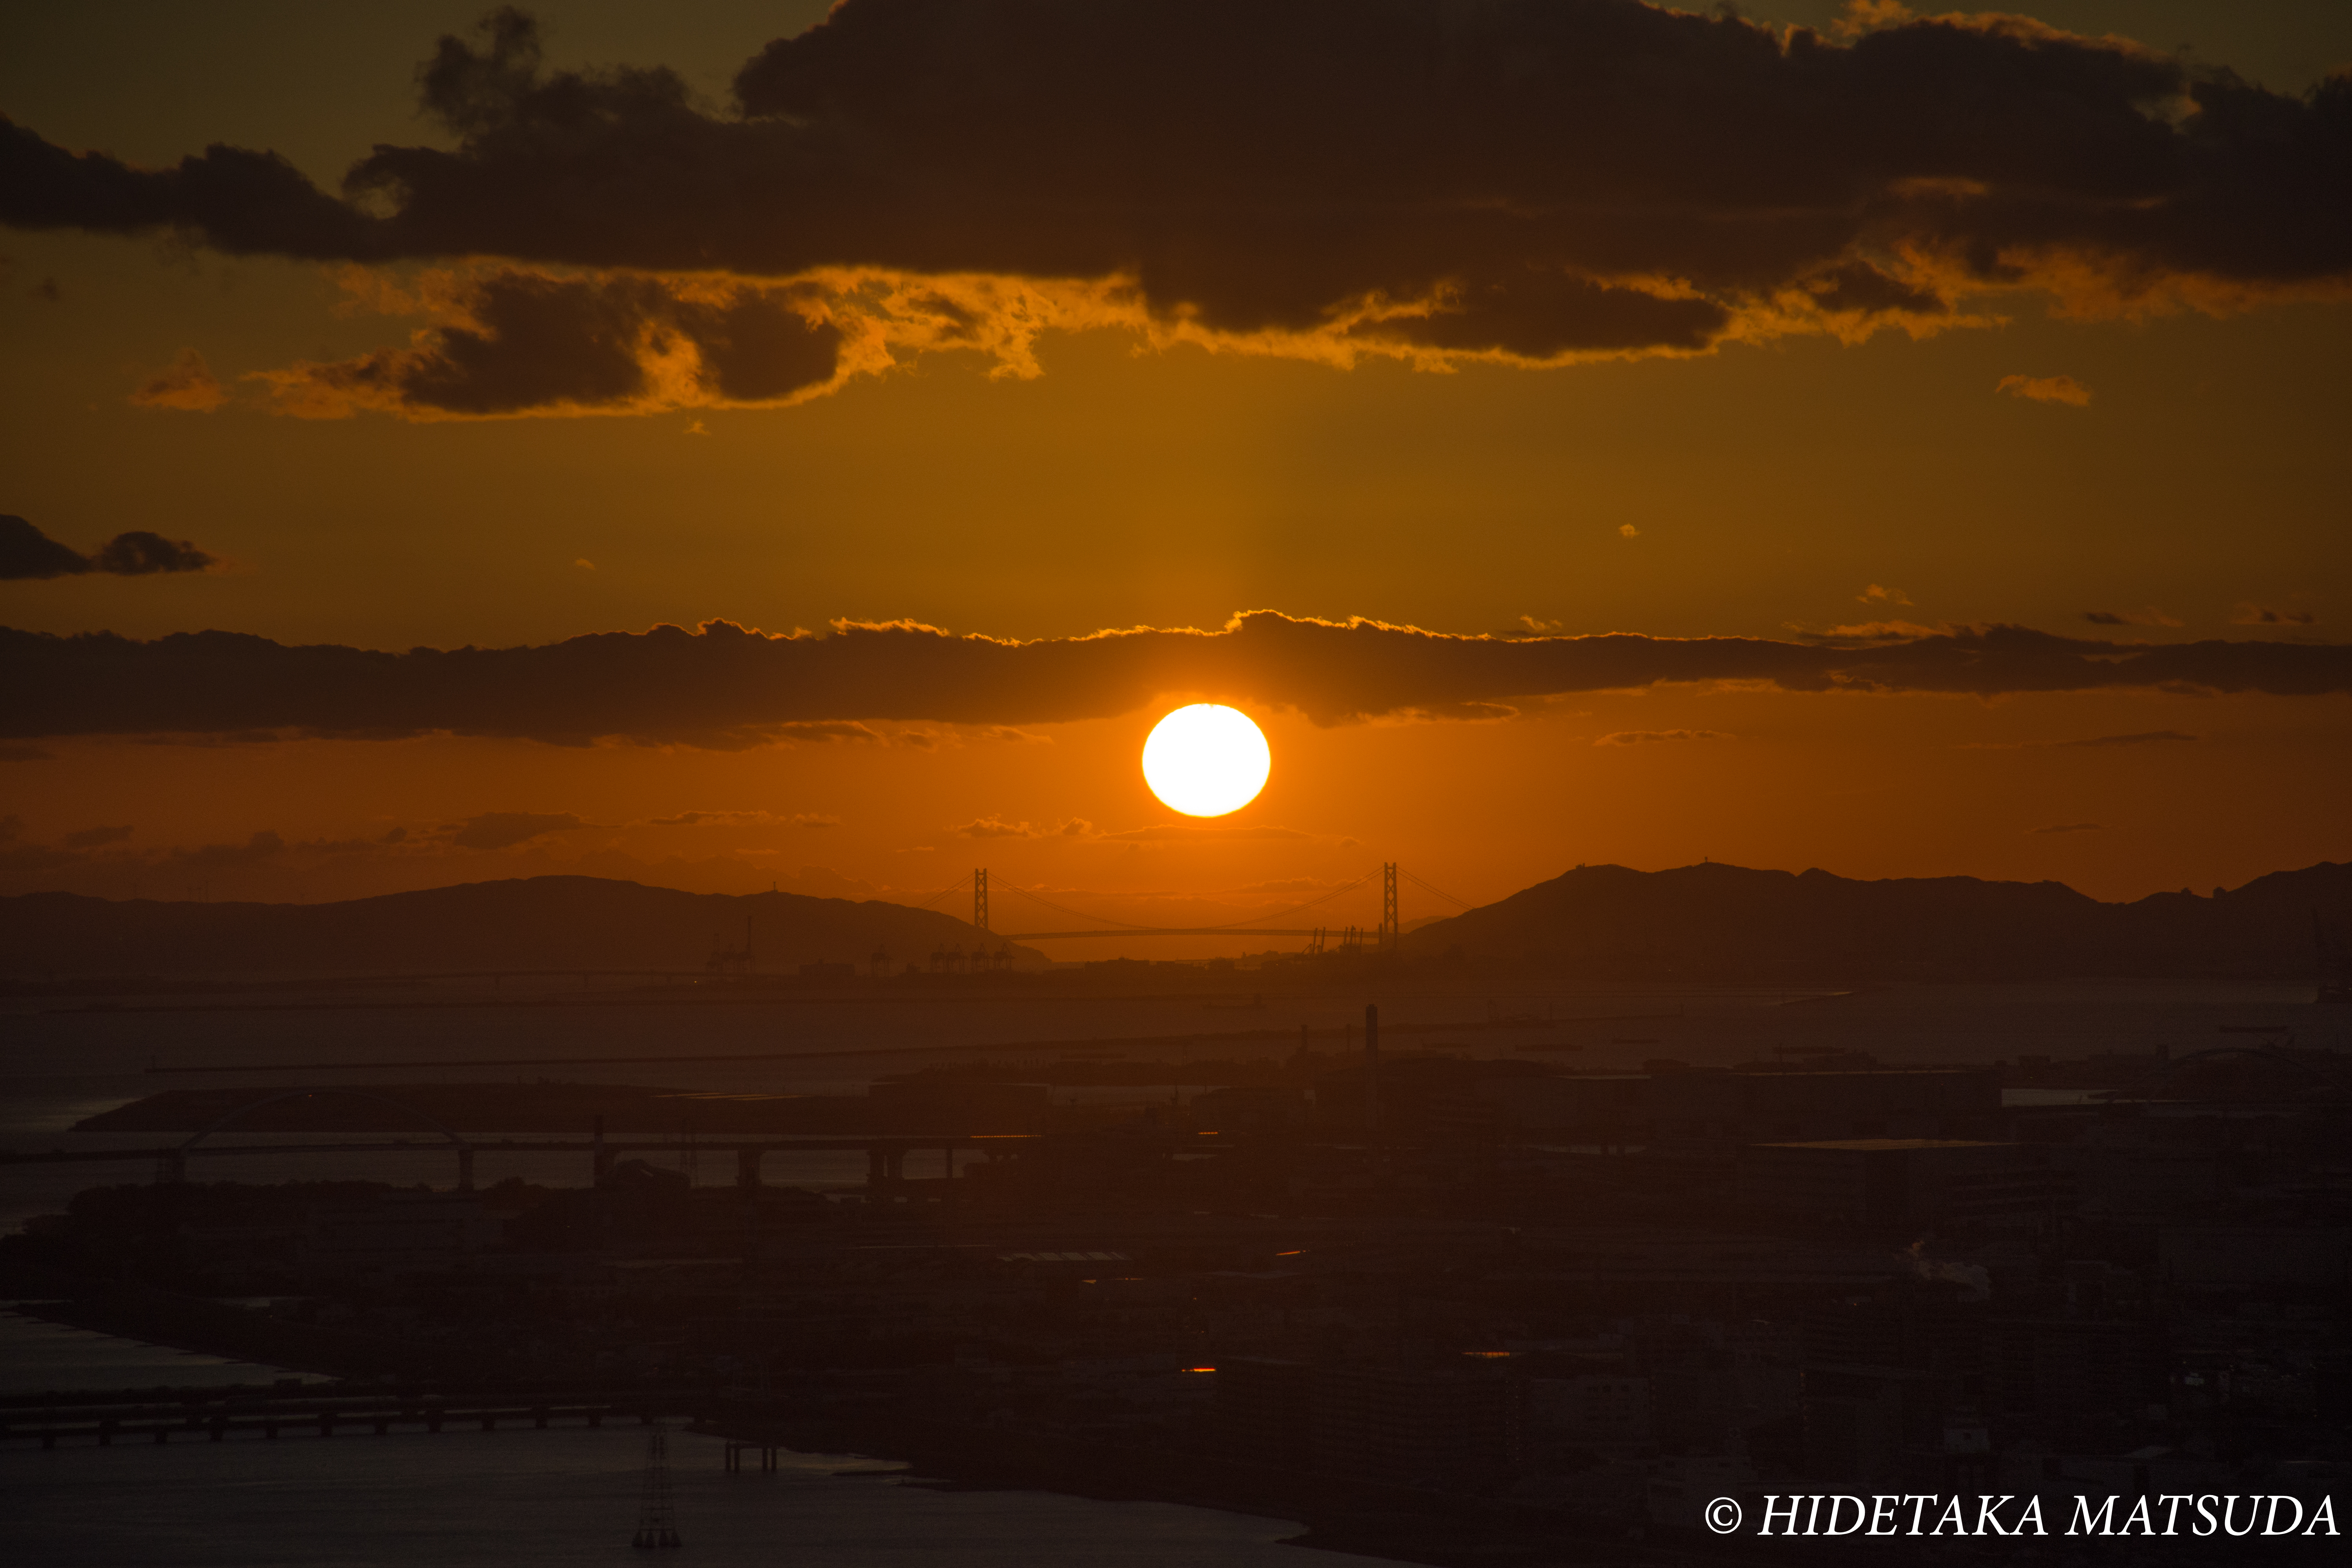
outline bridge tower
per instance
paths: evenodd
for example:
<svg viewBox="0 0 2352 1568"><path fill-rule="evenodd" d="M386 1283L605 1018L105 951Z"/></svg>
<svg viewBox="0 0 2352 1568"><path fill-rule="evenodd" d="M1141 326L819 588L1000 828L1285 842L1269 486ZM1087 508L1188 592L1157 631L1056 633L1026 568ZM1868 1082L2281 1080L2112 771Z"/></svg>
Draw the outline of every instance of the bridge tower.
<svg viewBox="0 0 2352 1568"><path fill-rule="evenodd" d="M637 1549L669 1549L683 1546L676 1528L667 1456L667 1431L656 1424L649 1434L640 1519L630 1545Z"/></svg>
<svg viewBox="0 0 2352 1568"><path fill-rule="evenodd" d="M1382 910L1380 942L1383 950L1394 947L1400 935L1397 863L1388 862L1382 865Z"/></svg>
<svg viewBox="0 0 2352 1568"><path fill-rule="evenodd" d="M990 930L988 873L986 868L975 868L974 876L972 923L979 931L985 933Z"/></svg>

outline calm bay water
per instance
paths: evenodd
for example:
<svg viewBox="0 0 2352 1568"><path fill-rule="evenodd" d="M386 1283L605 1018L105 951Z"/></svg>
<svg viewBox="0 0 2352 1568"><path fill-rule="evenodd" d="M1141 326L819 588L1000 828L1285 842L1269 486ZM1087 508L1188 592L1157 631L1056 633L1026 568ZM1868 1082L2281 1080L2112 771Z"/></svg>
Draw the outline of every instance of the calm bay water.
<svg viewBox="0 0 2352 1568"><path fill-rule="evenodd" d="M507 1568L671 1561L672 1554L631 1551L646 1447L642 1428L628 1427L289 1438L6 1452L0 1460L8 1502L8 1561L50 1568ZM786 1564L866 1568L1300 1568L1301 1555L1276 1543L1301 1530L1297 1523L1166 1504L1103 1502L1027 1491L937 1491L898 1484L886 1468L855 1457L787 1454L778 1473L724 1471L719 1440L673 1431L668 1439L677 1521L686 1546L674 1559L701 1568ZM1314 1562L1370 1563L1371 1559L1323 1553Z"/></svg>
<svg viewBox="0 0 2352 1568"><path fill-rule="evenodd" d="M0 1395L57 1390L89 1391L158 1387L217 1387L268 1384L289 1376L310 1382L326 1380L287 1369L173 1349L48 1322L14 1311L0 1302Z"/></svg>

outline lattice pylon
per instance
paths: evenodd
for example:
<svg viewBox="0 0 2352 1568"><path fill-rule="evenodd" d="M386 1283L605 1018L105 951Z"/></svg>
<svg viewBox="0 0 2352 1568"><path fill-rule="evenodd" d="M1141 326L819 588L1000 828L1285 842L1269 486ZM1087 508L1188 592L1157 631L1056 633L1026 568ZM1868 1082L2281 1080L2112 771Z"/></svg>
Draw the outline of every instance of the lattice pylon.
<svg viewBox="0 0 2352 1568"><path fill-rule="evenodd" d="M666 1549L681 1547L683 1543L677 1531L667 1458L667 1430L656 1424L649 1434L639 1521L630 1544L636 1549Z"/></svg>
<svg viewBox="0 0 2352 1568"><path fill-rule="evenodd" d="M1391 946L1397 942L1401 931L1399 913L1398 876L1398 863L1382 863L1382 910L1381 941L1383 947Z"/></svg>
<svg viewBox="0 0 2352 1568"><path fill-rule="evenodd" d="M973 911L972 922L978 931L985 932L990 930L988 872L984 868L974 870Z"/></svg>

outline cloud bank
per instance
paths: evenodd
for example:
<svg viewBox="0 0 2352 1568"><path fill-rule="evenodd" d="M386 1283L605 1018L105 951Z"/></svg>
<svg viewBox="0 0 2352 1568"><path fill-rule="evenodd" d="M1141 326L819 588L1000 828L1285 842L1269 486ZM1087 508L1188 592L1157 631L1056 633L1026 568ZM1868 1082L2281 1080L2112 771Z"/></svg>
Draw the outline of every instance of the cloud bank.
<svg viewBox="0 0 2352 1568"><path fill-rule="evenodd" d="M1027 642L951 633L915 623L836 623L831 634L768 635L724 622L585 636L543 646L389 652L329 645L289 647L254 636L211 631L140 641L104 632L67 636L0 628L0 678L14 697L0 711L0 739L141 733L257 740L296 735L387 738L441 731L578 744L606 739L722 748L874 736L866 721L993 725L1072 721L1129 713L1160 695L1188 693L1299 711L1321 725L1388 715L1493 719L1521 700L1672 683L1727 684L1799 692L1915 692L1978 695L2145 689L2301 696L2352 694L2352 645L2211 640L2159 645L2073 638L2008 625L1868 639L1673 638L1624 634L1572 637L1455 636L1359 619L1338 623L1259 611L1237 616L1219 631L1139 628Z"/></svg>
<svg viewBox="0 0 2352 1568"><path fill-rule="evenodd" d="M1901 16L1847 37L1613 0L843 0L818 26L768 45L739 71L729 112L707 112L667 68L547 71L529 17L501 10L471 39L445 37L418 79L447 146L378 146L329 194L276 154L215 144L168 168L139 168L0 121L0 223L128 235L172 229L221 251L369 263L493 258L437 286L436 321L406 350L271 373L279 396L301 412L374 407L426 417L791 398L912 349L975 347L1024 374L1039 330L1115 324L1223 347L1349 361L1362 353L1549 363L1597 356L1689 353L1784 331L1937 331L1971 293L2023 288L2091 315L2344 295L2352 268L2352 76L2289 97L2116 37L2079 37L2015 16Z"/></svg>
<svg viewBox="0 0 2352 1568"><path fill-rule="evenodd" d="M47 579L96 573L128 576L201 572L216 563L215 558L186 541L173 541L152 531L136 530L119 534L89 557L48 537L38 528L22 517L0 513L0 580Z"/></svg>

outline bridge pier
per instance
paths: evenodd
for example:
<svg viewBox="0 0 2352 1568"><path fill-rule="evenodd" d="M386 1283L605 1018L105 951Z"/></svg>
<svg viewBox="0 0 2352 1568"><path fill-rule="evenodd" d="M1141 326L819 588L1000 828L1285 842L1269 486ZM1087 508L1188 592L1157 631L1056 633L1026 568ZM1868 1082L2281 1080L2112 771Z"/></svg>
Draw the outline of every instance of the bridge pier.
<svg viewBox="0 0 2352 1568"><path fill-rule="evenodd" d="M458 1169L457 1190L462 1193L469 1193L475 1190L474 1163L475 1151L472 1145L461 1142L457 1149Z"/></svg>
<svg viewBox="0 0 2352 1568"><path fill-rule="evenodd" d="M877 1190L894 1188L902 1183L905 1151L899 1148L878 1144L868 1147L869 1163L868 1187Z"/></svg>
<svg viewBox="0 0 2352 1568"><path fill-rule="evenodd" d="M736 1150L737 1161L737 1185L747 1193L754 1192L761 1186L761 1161L766 1151L763 1146L741 1146Z"/></svg>

